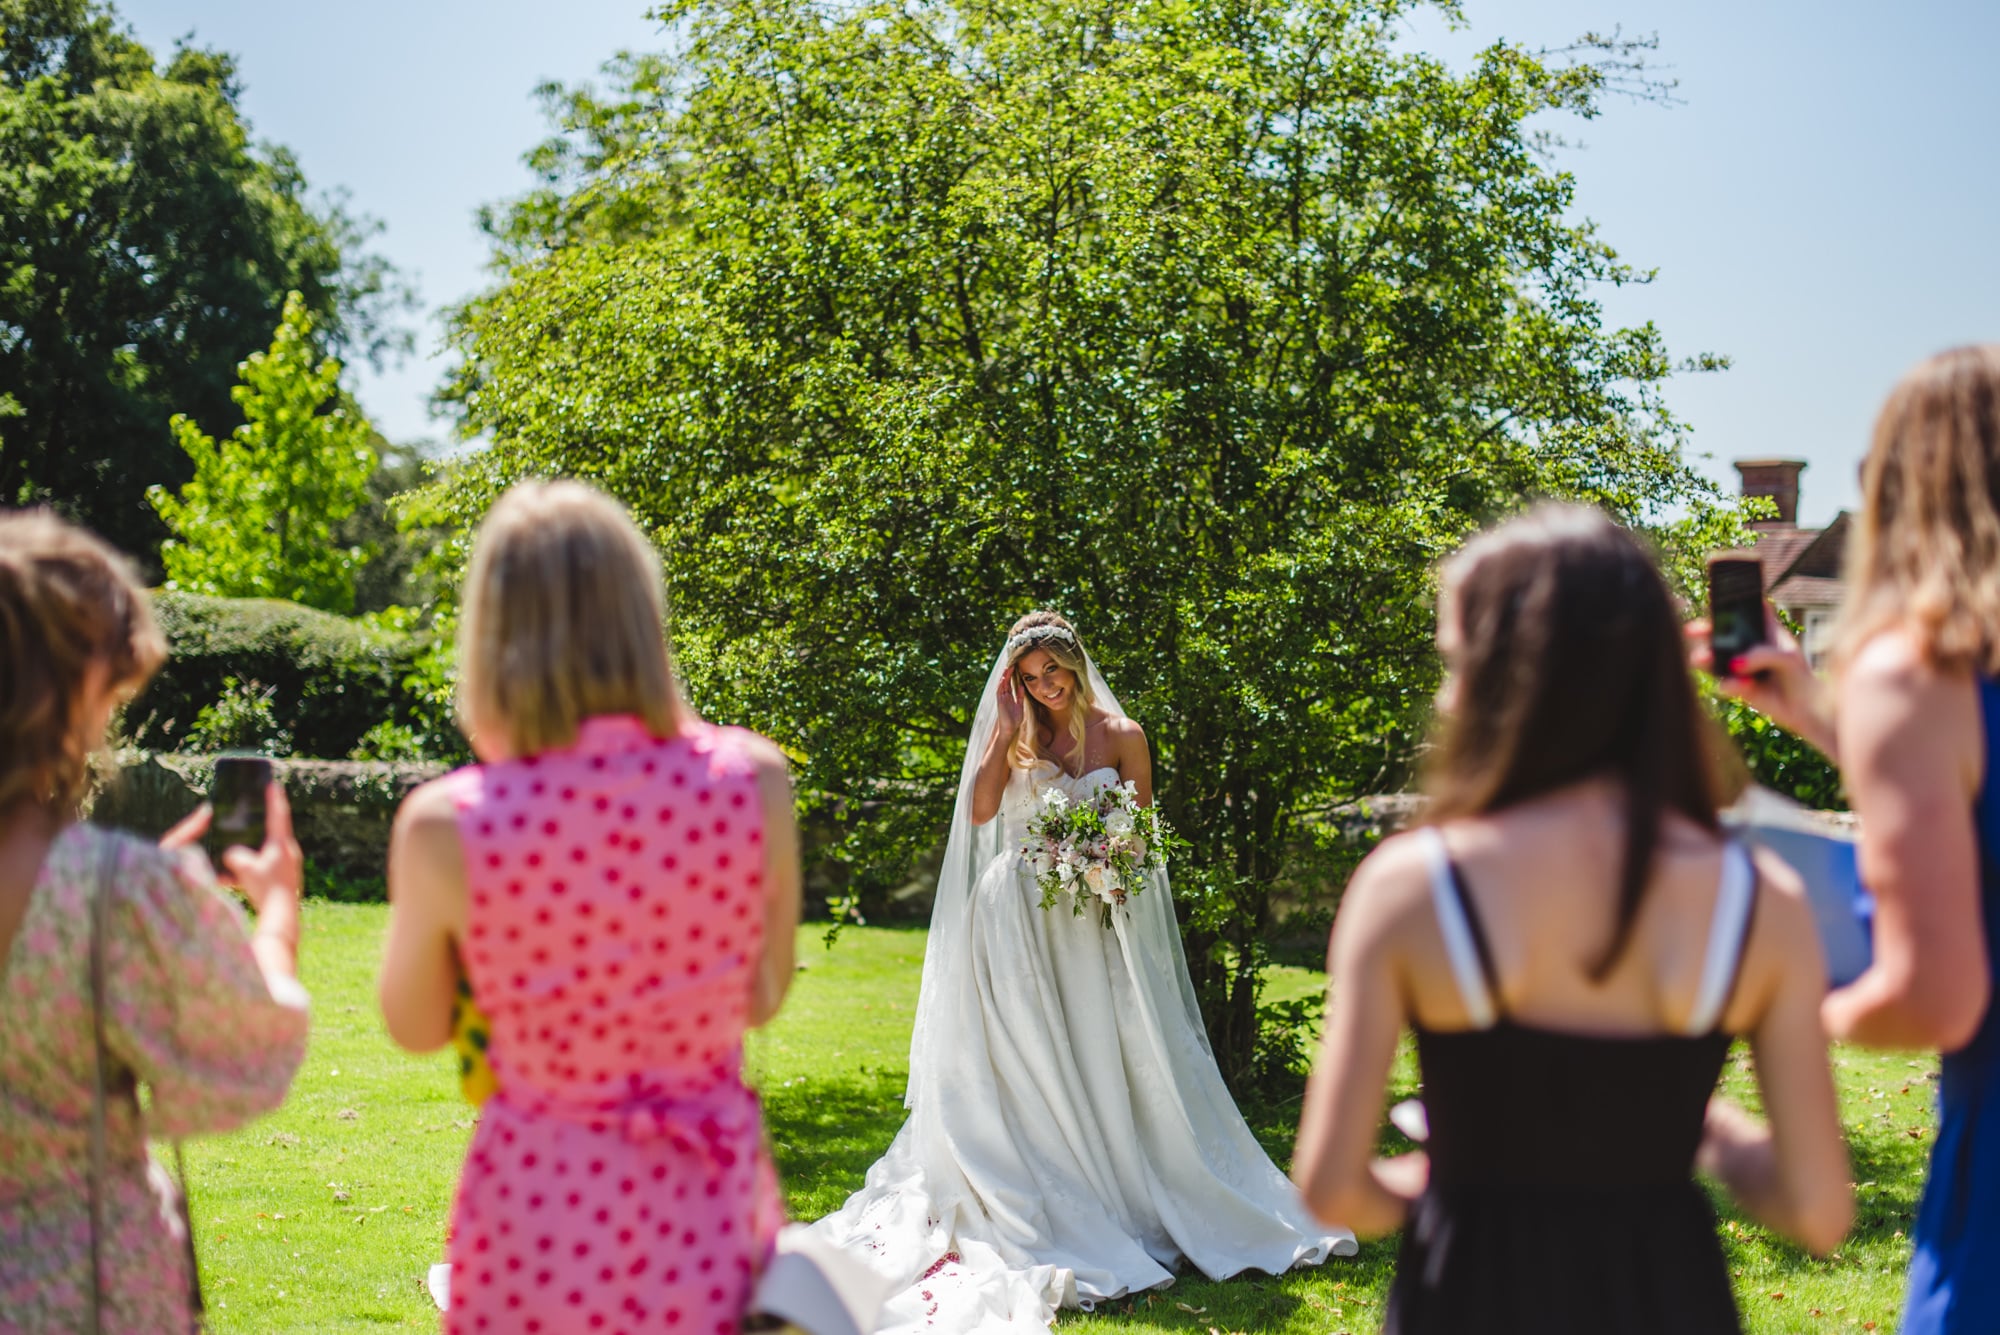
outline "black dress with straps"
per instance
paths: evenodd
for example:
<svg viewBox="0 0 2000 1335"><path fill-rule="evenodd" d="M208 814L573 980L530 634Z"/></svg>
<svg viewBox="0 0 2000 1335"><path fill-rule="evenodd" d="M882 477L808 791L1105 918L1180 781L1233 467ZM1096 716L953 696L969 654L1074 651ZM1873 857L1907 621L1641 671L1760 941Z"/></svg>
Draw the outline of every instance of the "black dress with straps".
<svg viewBox="0 0 2000 1335"><path fill-rule="evenodd" d="M1706 1110L1732 1038L1715 1027L1733 989L1755 900L1756 875L1740 846L1728 846L1698 1001L1685 1033L1624 1037L1593 1036L1521 1025L1506 1017L1480 918L1435 830L1429 831L1433 897L1454 970L1477 1028L1453 1032L1416 1030L1431 1158L1429 1184L1406 1226L1383 1329L1386 1335L1588 1332L1592 1335L1736 1335L1740 1327L1711 1209L1692 1175Z"/></svg>

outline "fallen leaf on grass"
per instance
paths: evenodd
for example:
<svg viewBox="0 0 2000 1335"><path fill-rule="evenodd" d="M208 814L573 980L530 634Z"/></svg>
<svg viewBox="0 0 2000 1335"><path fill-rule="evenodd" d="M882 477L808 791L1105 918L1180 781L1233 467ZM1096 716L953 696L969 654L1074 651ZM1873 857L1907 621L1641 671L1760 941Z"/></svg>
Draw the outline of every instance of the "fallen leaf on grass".
<svg viewBox="0 0 2000 1335"><path fill-rule="evenodd" d="M1783 1301L1786 1295L1782 1290L1774 1290L1768 1296L1774 1301Z"/></svg>
<svg viewBox="0 0 2000 1335"><path fill-rule="evenodd" d="M360 1115L358 1110L351 1108L344 1108L337 1111L334 1115L337 1120L348 1121L357 1121Z"/></svg>
<svg viewBox="0 0 2000 1335"><path fill-rule="evenodd" d="M287 1147L294 1147L300 1144L300 1137L291 1133L278 1132L272 1134L267 1138L265 1143L270 1146Z"/></svg>
<svg viewBox="0 0 2000 1335"><path fill-rule="evenodd" d="M1193 1314L1205 1314L1205 1307L1196 1307L1184 1302L1177 1302L1176 1305L1180 1310Z"/></svg>

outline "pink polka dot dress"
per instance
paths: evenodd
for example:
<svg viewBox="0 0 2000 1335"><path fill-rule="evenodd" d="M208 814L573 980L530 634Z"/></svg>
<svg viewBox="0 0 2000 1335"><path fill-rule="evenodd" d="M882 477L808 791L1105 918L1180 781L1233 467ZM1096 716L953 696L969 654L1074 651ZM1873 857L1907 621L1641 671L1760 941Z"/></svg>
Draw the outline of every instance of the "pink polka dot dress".
<svg viewBox="0 0 2000 1335"><path fill-rule="evenodd" d="M737 1330L753 1281L783 1215L754 1094L742 1082L742 1043L763 925L762 809L744 732L699 725L668 741L653 738L635 717L589 718L573 748L462 771L456 781L471 903L464 957L475 995L491 1022L490 1056L501 1091L485 1105L457 1193L448 1258L454 1270L445 1329L455 1335L675 1332L721 1335Z"/></svg>

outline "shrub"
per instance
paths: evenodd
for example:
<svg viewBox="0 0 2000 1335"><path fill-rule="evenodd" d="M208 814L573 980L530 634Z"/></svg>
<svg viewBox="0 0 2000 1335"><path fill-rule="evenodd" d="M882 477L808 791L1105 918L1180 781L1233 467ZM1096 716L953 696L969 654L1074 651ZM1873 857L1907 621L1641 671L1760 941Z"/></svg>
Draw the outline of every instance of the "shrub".
<svg viewBox="0 0 2000 1335"><path fill-rule="evenodd" d="M225 679L222 696L213 704L202 709L187 733L186 748L197 753L253 750L281 756L291 754L293 747L291 733L278 722L272 703L274 691L254 681L246 683L231 677Z"/></svg>
<svg viewBox="0 0 2000 1335"><path fill-rule="evenodd" d="M147 692L127 710L126 730L134 742L170 751L202 746L194 733L206 713L212 729L245 705L227 703L247 682L256 683L273 724L290 733L290 751L307 757L346 758L380 724L410 721L415 702L403 684L430 643L428 634L324 613L279 600L221 598L175 593L155 594L154 608L172 651L167 664Z"/></svg>
<svg viewBox="0 0 2000 1335"><path fill-rule="evenodd" d="M1724 727L1737 745L1748 770L1757 783L1814 809L1845 810L1848 804L1839 769L1818 750L1741 702L1716 696L1713 706Z"/></svg>
<svg viewBox="0 0 2000 1335"><path fill-rule="evenodd" d="M373 761L394 762L421 761L430 758L424 743L424 738L418 731L407 724L384 720L369 730L355 747L349 758L358 761Z"/></svg>

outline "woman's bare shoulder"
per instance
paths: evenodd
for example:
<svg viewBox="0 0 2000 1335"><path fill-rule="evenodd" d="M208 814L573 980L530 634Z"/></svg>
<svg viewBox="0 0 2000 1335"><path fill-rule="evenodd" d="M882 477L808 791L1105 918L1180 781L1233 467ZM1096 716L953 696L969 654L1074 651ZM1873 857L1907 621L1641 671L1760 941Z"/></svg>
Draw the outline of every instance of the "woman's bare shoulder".
<svg viewBox="0 0 2000 1335"><path fill-rule="evenodd" d="M424 782L411 790L402 800L396 819L398 825L411 830L430 830L442 827L456 829L459 812L459 796L465 781L463 770Z"/></svg>
<svg viewBox="0 0 2000 1335"><path fill-rule="evenodd" d="M1938 761L1955 761L1964 778L1975 785L1983 769L1984 735L1976 679L1971 667L1938 662L1909 627L1891 627L1871 637L1858 649L1839 679L1838 717L1842 760L1870 773L1936 769Z"/></svg>
<svg viewBox="0 0 2000 1335"><path fill-rule="evenodd" d="M1109 736L1120 738L1135 738L1143 740L1145 735L1142 726L1128 715L1107 713L1102 716L1101 725Z"/></svg>
<svg viewBox="0 0 2000 1335"><path fill-rule="evenodd" d="M1425 837L1420 831L1408 831L1387 838L1356 867L1343 893L1338 915L1362 920L1378 933L1392 933L1412 923L1432 920L1429 858L1422 845Z"/></svg>

